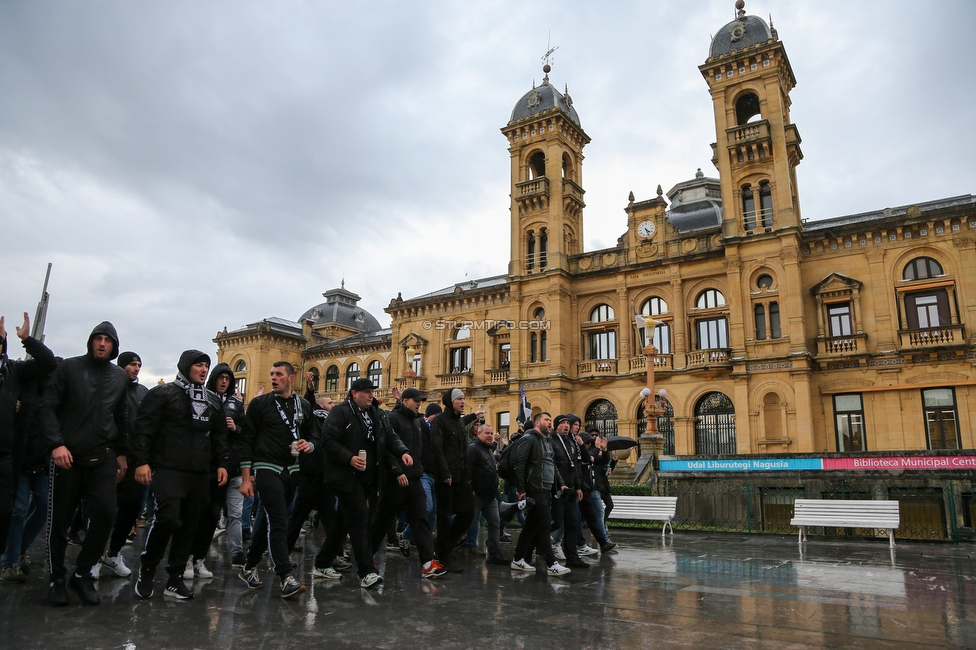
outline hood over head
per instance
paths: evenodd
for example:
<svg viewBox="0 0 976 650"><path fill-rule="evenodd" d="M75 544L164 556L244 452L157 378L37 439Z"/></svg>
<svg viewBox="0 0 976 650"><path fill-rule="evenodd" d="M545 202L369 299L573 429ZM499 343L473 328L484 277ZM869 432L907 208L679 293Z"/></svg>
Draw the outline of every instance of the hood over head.
<svg viewBox="0 0 976 650"><path fill-rule="evenodd" d="M112 352L109 361L113 360L119 355L120 347L119 337L116 329L112 323L108 321L103 321L94 328L91 333L87 342L87 350L88 356L92 357L92 340L96 335L101 334L109 336L112 340L114 344Z"/></svg>
<svg viewBox="0 0 976 650"><path fill-rule="evenodd" d="M228 363L221 362L211 369L207 380L206 387L210 390L216 393L216 382L219 376L223 374L229 375L230 383L227 390L227 395L232 396L236 394L236 378Z"/></svg>
<svg viewBox="0 0 976 650"><path fill-rule="evenodd" d="M189 380L189 371L191 366L200 361L206 361L209 365L211 360L208 354L198 350L191 349L183 352L177 365L179 373L186 379Z"/></svg>

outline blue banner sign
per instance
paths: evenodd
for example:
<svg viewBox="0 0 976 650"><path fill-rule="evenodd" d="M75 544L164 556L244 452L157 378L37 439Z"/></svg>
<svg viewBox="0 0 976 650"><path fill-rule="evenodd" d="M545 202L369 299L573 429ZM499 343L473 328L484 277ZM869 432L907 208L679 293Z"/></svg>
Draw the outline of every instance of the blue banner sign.
<svg viewBox="0 0 976 650"><path fill-rule="evenodd" d="M707 460L661 460L659 469L663 472L738 471L778 471L823 470L823 458L770 458L768 459L729 459Z"/></svg>

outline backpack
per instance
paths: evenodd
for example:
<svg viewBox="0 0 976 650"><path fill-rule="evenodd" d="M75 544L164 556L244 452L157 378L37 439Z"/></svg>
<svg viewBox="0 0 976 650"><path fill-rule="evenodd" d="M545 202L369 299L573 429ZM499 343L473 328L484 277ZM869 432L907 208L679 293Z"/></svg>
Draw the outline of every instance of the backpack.
<svg viewBox="0 0 976 650"><path fill-rule="evenodd" d="M514 461L515 457L514 450L521 445L528 436L524 434L513 441L503 449L496 465L498 475L502 480L509 481L514 481L517 479Z"/></svg>

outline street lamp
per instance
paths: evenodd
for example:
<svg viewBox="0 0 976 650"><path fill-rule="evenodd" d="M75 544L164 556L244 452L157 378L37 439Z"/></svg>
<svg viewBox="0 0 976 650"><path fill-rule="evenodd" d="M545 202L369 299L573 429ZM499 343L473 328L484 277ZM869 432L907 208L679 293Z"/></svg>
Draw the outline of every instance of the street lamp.
<svg viewBox="0 0 976 650"><path fill-rule="evenodd" d="M655 361L658 351L653 342L656 327L661 323L652 317L635 314L635 322L638 329L644 328L648 342L641 351L645 358L647 378L647 385L640 391L640 395L643 399L643 407L646 423L644 434L640 436L641 454L650 454L653 460L663 451L664 447L663 437L659 432L657 426L657 418L665 413L664 409L657 405L656 400L657 395L663 398L667 392L662 388L655 396Z"/></svg>

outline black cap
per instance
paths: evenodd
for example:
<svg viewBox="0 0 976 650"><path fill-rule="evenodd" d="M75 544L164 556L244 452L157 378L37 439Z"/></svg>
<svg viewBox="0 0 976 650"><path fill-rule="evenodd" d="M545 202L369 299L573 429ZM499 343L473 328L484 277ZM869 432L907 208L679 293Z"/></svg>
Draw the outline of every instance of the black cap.
<svg viewBox="0 0 976 650"><path fill-rule="evenodd" d="M433 415L442 414L443 410L441 406L435 402L431 402L426 408L425 413L425 417L429 417Z"/></svg>
<svg viewBox="0 0 976 650"><path fill-rule="evenodd" d="M588 433L584 432L579 434L581 439L584 444L592 444L595 440L593 436Z"/></svg>
<svg viewBox="0 0 976 650"><path fill-rule="evenodd" d="M373 384L371 380L367 378L359 378L354 381L351 385L350 389L354 391L362 391L376 389L377 387Z"/></svg>
<svg viewBox="0 0 976 650"><path fill-rule="evenodd" d="M411 387L403 391L401 395L401 400L410 399L417 401L426 401L426 399L423 395L418 389Z"/></svg>

